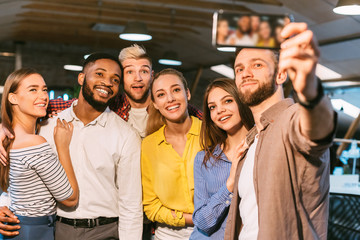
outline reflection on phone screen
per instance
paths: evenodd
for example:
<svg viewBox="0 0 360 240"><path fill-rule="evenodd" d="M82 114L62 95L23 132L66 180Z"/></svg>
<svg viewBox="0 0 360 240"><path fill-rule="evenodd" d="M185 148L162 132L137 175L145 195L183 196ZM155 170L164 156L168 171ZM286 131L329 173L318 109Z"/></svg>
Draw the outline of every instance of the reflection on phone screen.
<svg viewBox="0 0 360 240"><path fill-rule="evenodd" d="M281 37L280 33L284 26L290 22L289 16L285 15L265 15L245 14L222 12L216 12L216 18L214 15L214 27L213 42L219 47L229 46L236 47L245 47L268 48L279 48L281 43L285 40Z"/></svg>

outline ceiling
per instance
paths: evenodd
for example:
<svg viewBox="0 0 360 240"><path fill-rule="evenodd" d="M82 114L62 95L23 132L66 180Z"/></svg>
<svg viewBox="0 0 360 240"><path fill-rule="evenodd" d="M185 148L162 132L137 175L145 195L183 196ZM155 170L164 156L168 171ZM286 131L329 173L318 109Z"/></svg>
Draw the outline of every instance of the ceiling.
<svg viewBox="0 0 360 240"><path fill-rule="evenodd" d="M341 75L336 79L321 79L327 82L340 81L336 87L330 88L329 92L336 91L337 98L347 94L349 87L344 81L351 81L351 84L360 85L360 16L343 16L333 13L332 9L336 5L337 0L219 0L60 0L0 0L0 51L13 52L17 50L22 56L22 65L34 67L42 72L49 86L72 86L76 84L76 74L63 70L63 64L74 63L79 64L85 54L97 51L106 51L117 55L122 48L129 46L132 42L119 39L119 32L104 32L91 30L96 23L109 24L123 26L130 20L144 21L153 37L151 41L142 43L154 61L154 67L156 71L165 67L156 63L166 50L175 50L183 64L179 69L183 72L190 82L190 86L197 87L193 94L194 98L193 102L197 105L202 105L202 94L208 82L220 75L211 71L208 67L219 64L227 64L231 66L234 60L234 54L219 52L211 44L212 13L219 9L256 13L265 13L277 14L288 13L293 15L296 21L305 21L314 32L319 42L321 50L320 63ZM14 68L15 58L0 57L0 76L3 80ZM347 99L353 104L360 108L360 97L351 97ZM360 88L351 87L351 96L360 93ZM199 82L194 81L199 78Z"/></svg>

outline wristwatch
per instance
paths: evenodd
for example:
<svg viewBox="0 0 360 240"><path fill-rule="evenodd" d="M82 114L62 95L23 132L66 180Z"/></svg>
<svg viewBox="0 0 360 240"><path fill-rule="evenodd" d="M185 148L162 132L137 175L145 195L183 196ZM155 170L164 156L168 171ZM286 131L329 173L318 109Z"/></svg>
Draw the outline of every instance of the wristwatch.
<svg viewBox="0 0 360 240"><path fill-rule="evenodd" d="M318 83L317 88L317 96L312 100L304 102L300 100L295 90L293 93L293 96L294 100L302 106L308 109L313 109L322 99L324 95L324 91L322 86L321 81L318 77L317 79Z"/></svg>

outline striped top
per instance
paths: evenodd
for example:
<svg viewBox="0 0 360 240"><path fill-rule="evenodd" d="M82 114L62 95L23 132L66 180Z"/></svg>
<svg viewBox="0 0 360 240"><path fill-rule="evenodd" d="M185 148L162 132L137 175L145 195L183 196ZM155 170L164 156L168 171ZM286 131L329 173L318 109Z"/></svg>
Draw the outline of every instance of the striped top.
<svg viewBox="0 0 360 240"><path fill-rule="evenodd" d="M203 240L207 239L218 240L224 240L224 235L228 210L232 200L233 193L229 192L226 185L226 182L229 176L232 163L231 163L223 152L219 145L217 145L214 151L214 156L221 156L217 162L212 156L206 164L206 168L203 164L203 160L205 156L205 151L202 151L197 154L194 161L194 184L195 188L194 197L194 201L195 209L193 214L194 230L189 240Z"/></svg>
<svg viewBox="0 0 360 240"><path fill-rule="evenodd" d="M61 201L65 200L71 196L73 192L65 172L56 155L48 143L46 142L41 144L29 147L18 149L11 149L9 155L10 159L9 190L11 193L11 201L10 210L15 214L34 217L50 215L56 213L56 201Z"/></svg>

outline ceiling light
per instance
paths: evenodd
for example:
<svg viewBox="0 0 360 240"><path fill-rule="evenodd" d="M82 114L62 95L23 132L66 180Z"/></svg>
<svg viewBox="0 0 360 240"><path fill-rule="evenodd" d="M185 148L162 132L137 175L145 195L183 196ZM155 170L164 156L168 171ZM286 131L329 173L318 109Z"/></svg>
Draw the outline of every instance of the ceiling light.
<svg viewBox="0 0 360 240"><path fill-rule="evenodd" d="M12 57L15 56L15 53L9 52L0 52L0 56L8 57Z"/></svg>
<svg viewBox="0 0 360 240"><path fill-rule="evenodd" d="M235 77L233 68L227 66L223 64L219 65L211 66L210 68L211 70L216 72L231 79L234 79Z"/></svg>
<svg viewBox="0 0 360 240"><path fill-rule="evenodd" d="M316 76L323 80L334 79L343 77L342 76L342 75L320 64L317 64L316 71Z"/></svg>
<svg viewBox="0 0 360 240"><path fill-rule="evenodd" d="M177 53L172 51L169 51L165 52L163 57L157 61L161 64L166 65L178 66L182 65L182 63L179 59Z"/></svg>
<svg viewBox="0 0 360 240"><path fill-rule="evenodd" d="M152 36L149 34L145 23L141 22L128 22L124 30L119 36L121 39L131 41L147 41L152 39Z"/></svg>
<svg viewBox="0 0 360 240"><path fill-rule="evenodd" d="M76 65L64 65L64 69L66 70L73 71L82 71L82 66Z"/></svg>
<svg viewBox="0 0 360 240"><path fill-rule="evenodd" d="M352 87L359 86L360 84L360 82L354 81L328 81L326 82L322 82L323 87L326 88L333 88L348 87Z"/></svg>
<svg viewBox="0 0 360 240"><path fill-rule="evenodd" d="M226 52L235 52L236 51L236 47L217 47L218 52L219 51Z"/></svg>
<svg viewBox="0 0 360 240"><path fill-rule="evenodd" d="M345 15L360 15L360 0L339 0L336 6L333 10L335 13Z"/></svg>
<svg viewBox="0 0 360 240"><path fill-rule="evenodd" d="M331 99L331 102L335 110L341 111L346 114L354 118L357 118L360 113L360 108L357 107L342 99Z"/></svg>

